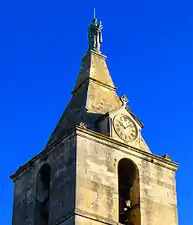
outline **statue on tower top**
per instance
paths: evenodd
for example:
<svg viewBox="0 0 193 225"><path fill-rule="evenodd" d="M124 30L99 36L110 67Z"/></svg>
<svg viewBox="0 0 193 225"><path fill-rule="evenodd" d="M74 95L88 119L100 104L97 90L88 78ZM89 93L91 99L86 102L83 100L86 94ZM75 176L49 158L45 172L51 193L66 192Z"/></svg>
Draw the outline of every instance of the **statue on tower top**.
<svg viewBox="0 0 193 225"><path fill-rule="evenodd" d="M97 19L95 17L95 15L92 21L92 24L89 25L88 34L88 50L92 50L100 52L100 47L102 43L102 23L100 20L97 24Z"/></svg>

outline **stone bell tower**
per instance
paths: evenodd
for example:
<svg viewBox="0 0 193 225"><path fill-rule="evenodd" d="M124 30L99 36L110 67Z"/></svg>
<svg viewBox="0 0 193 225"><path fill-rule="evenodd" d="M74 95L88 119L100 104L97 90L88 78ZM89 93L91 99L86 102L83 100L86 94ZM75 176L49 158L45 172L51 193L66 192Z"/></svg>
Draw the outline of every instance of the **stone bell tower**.
<svg viewBox="0 0 193 225"><path fill-rule="evenodd" d="M89 27L88 38L88 50L82 59L82 65L70 101L43 151L18 169L11 177L14 183L13 225L73 225L77 224L86 225L118 224L131 225L178 225L177 213L176 190L175 173L178 165L166 155L161 157L153 154L148 147L141 133L143 125L129 107L126 96L118 97L115 86L110 75L105 61L105 57L100 50L102 42L102 24L95 19Z"/></svg>

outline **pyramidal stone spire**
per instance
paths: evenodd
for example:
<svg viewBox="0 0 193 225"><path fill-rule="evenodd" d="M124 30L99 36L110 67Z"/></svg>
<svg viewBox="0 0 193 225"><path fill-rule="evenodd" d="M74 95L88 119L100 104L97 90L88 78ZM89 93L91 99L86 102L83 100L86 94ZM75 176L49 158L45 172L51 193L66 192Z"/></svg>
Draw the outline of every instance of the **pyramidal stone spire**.
<svg viewBox="0 0 193 225"><path fill-rule="evenodd" d="M109 73L105 60L107 58L101 53L100 49L102 42L102 23L98 22L95 17L88 29L88 49L87 53L83 56L82 61L82 65L80 69L74 90L72 92L72 97L68 105L58 123L49 140L48 145L61 138L69 132L78 125L83 124L90 130L97 131L96 121L102 116L111 110L113 110L120 107L122 104L119 98L116 93L116 88Z"/></svg>

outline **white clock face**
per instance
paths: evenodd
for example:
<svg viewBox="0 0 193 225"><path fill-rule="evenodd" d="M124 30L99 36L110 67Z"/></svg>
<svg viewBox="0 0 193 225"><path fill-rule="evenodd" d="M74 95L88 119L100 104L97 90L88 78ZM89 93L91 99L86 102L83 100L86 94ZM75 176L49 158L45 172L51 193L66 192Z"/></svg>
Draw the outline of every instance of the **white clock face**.
<svg viewBox="0 0 193 225"><path fill-rule="evenodd" d="M125 141L128 142L134 141L137 137L137 128L135 124L128 116L121 114L115 116L113 122L114 128L118 136Z"/></svg>

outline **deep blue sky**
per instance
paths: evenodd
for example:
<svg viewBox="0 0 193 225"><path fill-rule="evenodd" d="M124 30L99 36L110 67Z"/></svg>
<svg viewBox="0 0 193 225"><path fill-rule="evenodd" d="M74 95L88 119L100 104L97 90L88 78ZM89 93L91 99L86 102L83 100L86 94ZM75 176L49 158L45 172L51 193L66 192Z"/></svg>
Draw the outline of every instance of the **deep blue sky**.
<svg viewBox="0 0 193 225"><path fill-rule="evenodd" d="M17 168L43 149L60 116L65 108L70 98L81 63L81 58L87 50L87 29L93 14L93 8L96 7L97 17L102 20L104 28L103 33L104 43L102 47L103 53L108 56L107 63L115 84L118 88L118 95L126 94L130 101L129 106L145 125L143 134L153 153L160 155L168 153L174 161L180 162L180 166L177 175L177 186L179 217L180 225L193 224L193 209L192 205L193 199L192 189L193 185L192 165L193 149L193 122L192 118L193 108L192 64L193 60L192 42L193 38L192 21L192 3L187 1L162 0L136 1L121 0L117 1L93 1L83 0L79 1L17 0L0 0L0 93L1 99L0 122L0 148L1 152L0 163L0 225L11 225L13 190L13 185L9 177Z"/></svg>

